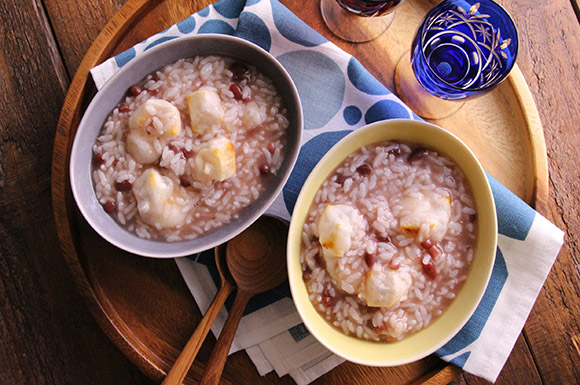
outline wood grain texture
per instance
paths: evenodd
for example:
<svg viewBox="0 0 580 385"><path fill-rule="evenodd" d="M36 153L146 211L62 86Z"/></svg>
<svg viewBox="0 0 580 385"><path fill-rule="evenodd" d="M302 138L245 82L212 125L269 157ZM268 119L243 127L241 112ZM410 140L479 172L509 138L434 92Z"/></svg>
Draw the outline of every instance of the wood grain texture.
<svg viewBox="0 0 580 385"><path fill-rule="evenodd" d="M275 288L287 280L287 272L285 267L288 226L286 222L274 216L264 215L259 218L247 229L226 244L226 258L229 271L239 290L243 290L255 295Z"/></svg>
<svg viewBox="0 0 580 385"><path fill-rule="evenodd" d="M54 206L54 217L57 227L61 228L59 236L65 256L75 255L75 245L65 240L72 240L73 235L80 232L76 222L74 222L75 210L70 204L71 194L67 180L68 176L67 167L63 167L66 162L66 158L71 145L71 139L68 135L68 127L76 127L80 118L80 108L86 105L86 99L87 95L83 94L88 82L88 71L106 57L111 55L109 48L125 35L129 27L124 21L141 18L144 3L154 8L156 1L142 2L135 1L122 8L97 37L88 37L94 47L93 54L84 57L72 81L63 104L55 136L55 149L60 147L61 151L56 151L54 156L52 173L61 177L53 179L52 189ZM69 268L81 293L88 302L89 308L101 326L105 325L108 320L104 315L102 306L106 309L109 304L108 299L98 300L102 294L102 288L97 285L93 286L87 281L82 261L67 259ZM144 326L136 325L133 329L122 323L120 324L108 324L104 331L117 346L128 346L126 339L118 336L130 335ZM130 357L134 362L142 363L139 367L150 367L149 377L159 378L166 373L161 371L138 351ZM76 35L84 35L80 27ZM70 36L70 30L64 36ZM74 227L68 227L72 222ZM114 314L116 309L110 309Z"/></svg>
<svg viewBox="0 0 580 385"><path fill-rule="evenodd" d="M248 302L253 295L251 292L238 288L235 297L234 301L230 309L222 330L208 360L204 371L199 382L200 385L218 385L228 357L228 353L232 344L238 326Z"/></svg>
<svg viewBox="0 0 580 385"><path fill-rule="evenodd" d="M580 220L579 216L580 172L578 165L578 149L580 145L580 134L577 123L580 119L578 104L580 100L580 50L580 25L568 1L545 2L534 0L513 7L515 20L520 30L529 32L524 38L518 61L538 105L541 118L546 128L545 132L550 174L550 196L548 217L560 228L565 231L565 243L540 294L524 328L524 333L543 382L548 384L563 383L576 383L580 377L580 359L571 342L571 338L580 331L580 276L577 268L580 254L579 239Z"/></svg>
<svg viewBox="0 0 580 385"><path fill-rule="evenodd" d="M123 325L123 329L119 329L118 323L126 319L131 320L131 314L125 314L125 317L119 315L114 312L119 310L117 309L128 310L123 307L127 305L119 298L119 303L108 303L112 299L107 296L114 291L100 291L97 293L97 302L106 304L109 309L103 309L109 320L100 323L106 325L105 330L113 339L132 359L152 376L156 378L163 375L163 367L167 361L171 362L171 358L163 357L159 357L160 350L163 356L168 352L171 353L171 344L166 343L171 339L166 338L164 341L159 341L155 342L150 340L151 331L155 329L156 321L150 319L148 323L149 329L142 329L138 328L134 325ZM152 8L150 13L141 20L133 16L128 12L122 16L132 19L138 25L130 31L148 31L147 34L152 33L158 30L153 28L164 28L188 15L195 10L177 7L163 8L163 6L170 3L165 1L157 8ZM421 368L423 364L430 362L430 360L426 360L415 364L393 369L384 369L378 374L379 378L388 377L394 380L399 378L398 382L407 382L411 379L418 378L423 372L431 373L435 369L431 366ZM532 203L532 198L537 191L536 186L538 185L543 186L546 182L544 175L539 175L544 177L542 184L537 181L543 178L535 178L505 178L499 177L500 181L509 182L518 181L523 182L523 185L509 186L521 196ZM137 35L133 36L120 34L115 36L115 44L110 44L105 47L98 47L96 56L91 48L91 54L84 58L91 57L93 59L98 56L104 56L104 52L117 45L116 51L121 50L148 36ZM523 170L532 169L532 176L537 175L537 169L531 168L527 166L527 159L533 158L534 153L534 149L526 153L521 154L517 152L528 147L524 142L521 146L517 145L510 147L504 147L508 150L499 153L508 155L514 153L516 158L520 156L519 161L511 162L516 165L524 165ZM510 121L511 117L505 122L493 122L495 123L485 127L494 128L503 125L508 127L512 124L517 127L522 125L527 128L529 126L522 122L530 121L529 116L523 115L521 116L516 116L515 119L519 119L514 123ZM503 104L497 104L491 98L491 103L485 103L493 109L487 111L481 110L477 113L471 113L473 117L482 116L488 116L493 111L506 106ZM336 371L342 371L344 367L346 376L340 376L339 378L352 380L352 373L356 371L348 365L344 365ZM139 10L144 3L139 1L135 1L127 4L125 8L135 11ZM511 92L515 95L518 83L513 81L507 83L512 88L507 88L507 91L502 91L502 95ZM155 17L157 11L161 16L165 16L166 18L161 17L159 20L163 20L165 23L148 24L148 19ZM296 13L303 12L308 8L309 3L305 4L299 2L288 4L294 6L305 5ZM363 381L369 381L374 382L372 374L367 371L363 377ZM368 47L360 52L356 52L357 56L363 56L369 53ZM94 250L94 248L87 249L82 253L85 258L91 255L90 250ZM181 15L168 12L168 11L188 11ZM149 346L144 345L140 345L140 341L147 340ZM96 43L102 43L106 40L97 38ZM109 30L105 28L105 35L109 32L114 32L114 29ZM395 61L391 59L391 69L394 68ZM328 381L328 376L324 376L320 381ZM64 108L62 117L69 115ZM85 232L81 233L81 237L90 232L90 229ZM94 273L89 270L88 275L92 278L96 278L91 275ZM118 28L120 26L113 20L112 24ZM127 340L120 340L119 335L129 339ZM84 274L82 270L77 268L77 273ZM77 74L85 70L81 62L81 70ZM523 134L515 132L515 138ZM60 118L65 124L67 119ZM422 8L421 11L426 12L427 8ZM435 380L440 376L431 376ZM167 330L164 330L165 337L167 337ZM75 245L71 245L69 250L73 249ZM105 282L109 280L108 277L104 277ZM63 124L63 132L67 133ZM485 159L493 159L489 155ZM514 99L507 96L506 100ZM481 103L474 108L480 108ZM494 135L488 133L491 139ZM141 308L151 308L146 305ZM150 362L153 356L155 362ZM453 375L453 369L448 372ZM128 345L131 346L131 349L126 349ZM362 46L355 46L358 50ZM146 335L149 337L143 338L139 338ZM546 192L547 188L544 187L543 191ZM165 325L158 326L163 329ZM306 13L305 17L312 14ZM523 162L520 160L523 154ZM543 151L537 152L542 155ZM79 117L77 112L75 118ZM526 182L530 179L532 183ZM64 203L62 202L57 200L57 203ZM123 14L123 10L121 10L120 14ZM97 258L101 257L93 254ZM194 376L198 374L194 371ZM316 23L316 17L313 22ZM92 261L93 257L88 259ZM123 37L123 41L119 40ZM507 162L503 161L504 165ZM500 172L503 169L499 168ZM310 23L312 17L310 16ZM73 80L73 87L75 82ZM65 101L65 107L67 106ZM541 130L541 126L538 128ZM486 130L482 130L484 133ZM56 198L61 199L61 197Z"/></svg>
<svg viewBox="0 0 580 385"><path fill-rule="evenodd" d="M192 9L183 8L169 2L161 3L158 8L152 3L147 3L151 9L142 19L136 14L143 15L146 8L144 1L132 1L125 5L95 40L89 54L85 56L72 82L64 104L55 142L55 157L53 161L53 193L55 205L55 217L67 259L83 294L89 299L90 308L107 335L143 370L154 379L160 380L174 361L183 345L199 317L194 305L180 304L178 300L192 300L190 295L183 287L181 277L175 272L158 282L150 281L142 260L122 253L108 245L88 228L84 221L71 213L76 213L66 181L66 169L63 165L70 147L71 137L67 137L70 130L76 128L80 115L79 111L87 85L85 79L94 62L112 54L109 50L123 39L117 46L132 45L146 37L146 28L164 28L182 19L204 4L191 4ZM363 382L373 382L377 379L387 377L398 383L405 383L441 364L436 358L430 358L411 364L396 368L364 370L353 364L342 365L337 372L325 376L318 381L333 383L349 383L359 376ZM246 354L241 353L229 358L222 382L239 382L239 373L245 373L242 377L253 383L272 383L276 378L274 374L259 378ZM171 298L171 305L180 311L174 315L175 325L168 326L166 315L172 313L169 308L157 309L157 302L143 301L147 296L143 295L142 288L156 286L160 297ZM200 376L201 366L194 364L186 383L195 382ZM128 19L137 24L128 34L119 20ZM160 282L176 282L175 290L166 291ZM207 355L202 348L199 362L207 362ZM112 271L123 272L117 279L112 275ZM287 376L277 382L293 381ZM111 264L103 269L102 263ZM178 11L183 14L170 13Z"/></svg>
<svg viewBox="0 0 580 385"><path fill-rule="evenodd" d="M225 303L229 295L235 290L236 286L228 272L224 244L214 248L215 258L221 281L220 288L202 318L197 324L196 329L174 363L164 379L162 385L180 385L189 371L219 312Z"/></svg>
<svg viewBox="0 0 580 385"><path fill-rule="evenodd" d="M68 384L76 383L97 384L117 382L151 384L150 380L140 373L99 330L93 318L89 316L77 288L72 282L60 250L52 216L50 186L52 146L58 116L69 80L46 14L40 1L25 2L8 0L0 2L0 83L2 91L0 95L0 298L0 384Z"/></svg>
<svg viewBox="0 0 580 385"><path fill-rule="evenodd" d="M77 1L44 0L48 16L49 16L54 32L55 38L59 43L59 47L63 60L71 78L79 67L84 56L97 36L127 0Z"/></svg>
<svg viewBox="0 0 580 385"><path fill-rule="evenodd" d="M140 373L137 367L153 368L147 374L158 382L194 329L200 317L175 265L168 261L154 261L123 254L101 241L76 214L64 177L53 183L53 191L64 204L54 209L57 224L74 223L68 233L78 241L70 245L60 243L66 253L86 250L77 263L68 267L76 277L91 278L86 286L73 286L61 255L50 209L50 166L55 126L68 84L79 96L85 89L88 69L100 60L126 48L188 15L208 2L165 0L155 7L135 28L122 30L113 48L95 40L102 30L110 36L123 27L112 19L126 0L97 0L73 2L62 0L6 1L0 2L0 83L4 92L0 96L0 296L0 384L107 384L112 383L153 384L152 380ZM580 91L580 29L577 17L578 0L502 0L502 4L512 13L522 35L518 64L536 102L544 128L550 175L550 194L545 203L548 217L566 232L566 243L552 270L524 329L498 380L497 384L578 383L580 359L573 340L580 332L580 309L579 192L578 130ZM368 368L347 362L315 382L333 384L402 383L425 376L436 379L440 375L441 361L431 357L418 363L395 369ZM414 29L399 18L375 48L338 42L342 48L354 54L377 78L392 89L388 72L394 53L391 46ZM240 372L256 383L294 383L287 375L279 380L274 373L260 378L243 352L229 357L223 383L239 383ZM129 335L140 351L128 361L104 335L87 311L77 291L87 298L96 297L103 301L88 303L100 323L109 322L102 314L104 308L124 320L104 329L118 347L130 347L129 342L118 335ZM332 38L319 17L316 1L287 0L283 2L325 36ZM73 107L86 105L86 98L63 102L73 119L64 123L74 126L80 115ZM537 192L537 180L511 186L529 199ZM210 336L200 351L200 360L207 360L215 339ZM478 384L484 381L463 373L453 384ZM99 43L101 52L83 64L83 58L91 45ZM408 0L405 11L419 14L423 8ZM142 335L153 336L152 345L140 346L136 343ZM153 303L142 300L152 289L159 294ZM60 148L65 152L70 143L62 140L62 124L55 134L61 136ZM186 383L193 383L202 372L194 370ZM95 249L100 247L99 258L92 258ZM146 353L155 358L150 362L143 358ZM532 177L523 171L521 181ZM534 158L532 152L518 156ZM76 72L78 81L69 81ZM55 170L65 176L66 169ZM163 300L172 297L172 303Z"/></svg>
<svg viewBox="0 0 580 385"><path fill-rule="evenodd" d="M227 318L200 380L200 385L218 384L231 346L238 326L248 302L253 295L271 290L281 285L287 278L285 259L287 242L288 224L277 217L265 215L260 217L247 229L226 244L226 258L228 270L236 284L237 290L234 301L229 311Z"/></svg>

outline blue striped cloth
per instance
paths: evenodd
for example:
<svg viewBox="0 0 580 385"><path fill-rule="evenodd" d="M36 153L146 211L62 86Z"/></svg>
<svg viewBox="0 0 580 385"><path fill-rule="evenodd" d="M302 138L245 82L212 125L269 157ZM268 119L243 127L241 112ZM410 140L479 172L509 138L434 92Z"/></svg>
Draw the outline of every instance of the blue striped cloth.
<svg viewBox="0 0 580 385"><path fill-rule="evenodd" d="M268 211L289 220L300 189L313 167L332 146L350 132L369 123L384 119L399 118L419 119L413 112L362 67L358 60L338 48L304 23L276 0L221 0L98 66L91 71L97 87L101 87L118 69L144 51L163 42L191 34L218 33L238 36L255 43L271 53L287 70L296 84L303 104L305 124L302 147L297 163L282 193ZM462 330L448 343L436 352L441 358L490 381L495 381L511 351L563 242L563 233L490 176L490 180L496 204L499 224L499 237L497 255L491 279L482 301L474 314ZM255 299L249 309L250 313L289 295L287 288L281 288L275 292ZM199 257L214 273L213 256Z"/></svg>

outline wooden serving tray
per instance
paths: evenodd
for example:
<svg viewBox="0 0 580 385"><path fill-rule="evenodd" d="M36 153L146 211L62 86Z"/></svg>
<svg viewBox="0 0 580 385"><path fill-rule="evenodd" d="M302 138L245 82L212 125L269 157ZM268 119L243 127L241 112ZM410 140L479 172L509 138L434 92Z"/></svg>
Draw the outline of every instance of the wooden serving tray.
<svg viewBox="0 0 580 385"><path fill-rule="evenodd" d="M126 253L108 244L91 229L78 212L70 190L68 170L71 145L82 114L96 91L88 71L99 63L179 21L209 4L211 0L129 0L106 26L89 49L72 81L62 109L55 140L52 181L54 213L61 245L74 280L104 332L142 371L159 382L171 366L199 322L201 315L173 260L149 259ZM547 158L542 127L532 96L517 65L509 78L493 91L482 97L470 101L455 115L435 122L459 136L472 148L488 172L540 212L545 214L548 196ZM392 90L395 65L408 48L420 20L437 1L409 0L396 11L395 21L385 35L372 42L354 45L336 39L325 27L318 11L318 2L310 0L281 0L284 4L304 21L348 52L356 56L369 71ZM461 370L445 363L433 355L417 362L395 368L370 368L346 362L314 382L320 384L375 383L449 383ZM250 383L254 384L295 383L288 375L280 379L273 373L260 377L247 355L241 351L228 359L222 382L228 384ZM216 340L209 335L185 382L194 384L200 377Z"/></svg>

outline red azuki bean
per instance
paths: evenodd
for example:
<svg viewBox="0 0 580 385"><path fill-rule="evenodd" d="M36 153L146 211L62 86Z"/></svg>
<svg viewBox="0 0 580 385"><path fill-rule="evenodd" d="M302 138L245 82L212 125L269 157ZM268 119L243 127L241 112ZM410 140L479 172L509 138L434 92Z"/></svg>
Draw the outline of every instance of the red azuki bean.
<svg viewBox="0 0 580 385"><path fill-rule="evenodd" d="M176 154L180 153L181 151L181 149L175 145L173 144L169 144L167 148Z"/></svg>
<svg viewBox="0 0 580 385"><path fill-rule="evenodd" d="M131 190L132 186L132 183L128 180L124 180L122 181L116 182L115 186L117 190L123 192Z"/></svg>
<svg viewBox="0 0 580 385"><path fill-rule="evenodd" d="M276 145L272 142L271 142L267 145L267 149L271 154L275 154L274 153L276 149Z"/></svg>
<svg viewBox="0 0 580 385"><path fill-rule="evenodd" d="M93 161L95 165L97 167L104 163L103 155L100 153L98 153L94 155Z"/></svg>
<svg viewBox="0 0 580 385"><path fill-rule="evenodd" d="M429 238L424 240L420 243L421 247L428 250L430 248L434 245L434 242L430 239Z"/></svg>
<svg viewBox="0 0 580 385"><path fill-rule="evenodd" d="M428 252L433 259L436 259L442 252L442 250L440 246L436 244L433 245L433 246L428 249Z"/></svg>
<svg viewBox="0 0 580 385"><path fill-rule="evenodd" d="M125 103L121 104L120 104L118 108L119 112L128 112L130 109L129 105Z"/></svg>
<svg viewBox="0 0 580 385"><path fill-rule="evenodd" d="M259 168L260 173L263 175L268 175L270 172L270 167L266 164L262 164Z"/></svg>
<svg viewBox="0 0 580 385"><path fill-rule="evenodd" d="M230 70L232 73L232 79L235 81L239 82L245 79L249 80L249 71L248 67L244 64L240 62L235 62L230 66Z"/></svg>
<svg viewBox="0 0 580 385"><path fill-rule="evenodd" d="M370 174L372 170L371 166L367 163L364 163L359 166L358 166L356 170L359 174L364 175L368 175Z"/></svg>
<svg viewBox="0 0 580 385"><path fill-rule="evenodd" d="M190 187L193 182L192 178L190 176L186 175L181 175L180 178L180 184L184 187Z"/></svg>
<svg viewBox="0 0 580 385"><path fill-rule="evenodd" d="M327 307L328 307L332 306L333 302L333 300L332 298L328 296L324 296L322 299L322 303Z"/></svg>
<svg viewBox="0 0 580 385"><path fill-rule="evenodd" d="M330 287L326 287L323 291L323 295L327 297L331 297L330 290L331 290Z"/></svg>
<svg viewBox="0 0 580 385"><path fill-rule="evenodd" d="M409 156L409 161L413 161L423 157L424 156L428 154L428 152L426 148L422 147L419 147L414 150L413 150Z"/></svg>
<svg viewBox="0 0 580 385"><path fill-rule="evenodd" d="M389 235L385 233L386 234L377 234L376 237L377 241L385 243L389 243L392 241Z"/></svg>
<svg viewBox="0 0 580 385"><path fill-rule="evenodd" d="M428 238L428 239L423 240L420 245L425 249L426 249L432 258L435 259L442 253L442 248L436 243L432 240Z"/></svg>
<svg viewBox="0 0 580 385"><path fill-rule="evenodd" d="M243 89L239 84L235 84L235 83L231 85L229 89L233 93L234 97L234 99L239 100L243 100L244 95L243 94Z"/></svg>
<svg viewBox="0 0 580 385"><path fill-rule="evenodd" d="M400 267L400 262L395 262L396 258L391 258L388 263L389 268L391 268L393 270L398 270Z"/></svg>
<svg viewBox="0 0 580 385"><path fill-rule="evenodd" d="M321 253L317 253L314 257L314 259L317 265L323 268L325 268L325 264L326 265L324 260L320 254Z"/></svg>
<svg viewBox="0 0 580 385"><path fill-rule="evenodd" d="M430 258L429 261L425 262L422 259L422 264L423 270L427 276L428 276L433 279L436 278L437 272L436 273L436 268L432 260Z"/></svg>
<svg viewBox="0 0 580 385"><path fill-rule="evenodd" d="M142 91L143 93L143 88L137 85L134 85L130 87L129 92L132 96L138 96Z"/></svg>
<svg viewBox="0 0 580 385"><path fill-rule="evenodd" d="M183 152L183 153L187 159L191 158L195 156L195 152L192 150L188 150L184 149Z"/></svg>
<svg viewBox="0 0 580 385"><path fill-rule="evenodd" d="M304 281L309 281L311 279L311 275L312 271L308 267L303 271L303 275L302 276Z"/></svg>
<svg viewBox="0 0 580 385"><path fill-rule="evenodd" d="M111 200L107 200L103 205L105 212L110 213L111 213L117 210L117 205L115 201Z"/></svg>
<svg viewBox="0 0 580 385"><path fill-rule="evenodd" d="M335 180L335 184L336 183L341 186L342 186L347 178L346 176L342 174L338 174Z"/></svg>
<svg viewBox="0 0 580 385"><path fill-rule="evenodd" d="M365 262L370 269L374 264L376 260L376 256L374 254L370 254L369 253L365 254Z"/></svg>
<svg viewBox="0 0 580 385"><path fill-rule="evenodd" d="M151 96L155 96L160 93L160 89L148 89L147 91Z"/></svg>
<svg viewBox="0 0 580 385"><path fill-rule="evenodd" d="M401 150L400 145L398 142L393 148L388 151L389 154L393 154L393 155L397 156L401 155Z"/></svg>

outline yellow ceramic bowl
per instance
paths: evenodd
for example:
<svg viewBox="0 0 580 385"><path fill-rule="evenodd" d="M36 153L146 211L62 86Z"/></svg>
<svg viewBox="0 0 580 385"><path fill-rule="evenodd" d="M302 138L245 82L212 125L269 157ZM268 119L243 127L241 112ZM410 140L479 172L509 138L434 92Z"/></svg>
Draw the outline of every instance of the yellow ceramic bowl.
<svg viewBox="0 0 580 385"><path fill-rule="evenodd" d="M403 119L377 122L356 130L341 140L321 159L304 184L297 200L290 225L287 256L289 281L294 302L301 317L308 330L325 346L331 351L349 361L371 366L391 366L400 365L418 360L432 353L446 343L463 327L475 310L483 295L490 277L494 263L497 241L497 221L495 207L491 189L483 169L476 157L460 139L440 127L428 123ZM463 287L448 309L426 328L398 342L390 343L365 341L344 334L332 326L318 313L310 302L305 284L302 278L300 256L302 228L308 211L318 189L338 165L349 155L363 146L389 140L416 142L447 156L460 166L471 185L478 214L478 233L474 257L468 277Z"/></svg>

